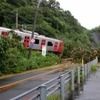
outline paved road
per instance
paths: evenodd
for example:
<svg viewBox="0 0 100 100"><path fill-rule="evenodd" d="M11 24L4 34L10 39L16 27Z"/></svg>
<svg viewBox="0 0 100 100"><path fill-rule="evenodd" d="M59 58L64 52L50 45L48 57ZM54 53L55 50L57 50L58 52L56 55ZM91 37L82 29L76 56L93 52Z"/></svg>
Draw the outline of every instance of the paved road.
<svg viewBox="0 0 100 100"><path fill-rule="evenodd" d="M92 75L87 81L84 87L84 90L82 94L81 92L81 95L74 100L100 100L100 69L98 69L98 71L94 74L92 74Z"/></svg>
<svg viewBox="0 0 100 100"><path fill-rule="evenodd" d="M19 95L20 94L21 94L39 85L52 79L53 78L58 76L62 74L64 72L56 72L58 73L47 74L49 75L39 77L39 78L26 81L24 83L20 84L19 84L8 90L1 93L0 94L0 100L9 100L14 97Z"/></svg>
<svg viewBox="0 0 100 100"><path fill-rule="evenodd" d="M18 84L6 91L0 93L0 100L8 100L20 94L22 94L22 93L27 91L45 82L49 80L62 74L63 73L65 72L62 71L57 71L59 72L55 72L51 74L46 74L48 75L42 76L42 75L36 78L31 79L24 82L20 84ZM50 71L52 69L43 69L45 70L41 70L34 72L29 73L16 76L2 80L0 80L0 84L2 88L3 85L9 84L10 82L14 82L16 79L16 81L26 78L36 75L38 75L42 73ZM60 64L62 65L58 65L62 67L63 66L65 65Z"/></svg>
<svg viewBox="0 0 100 100"><path fill-rule="evenodd" d="M27 78L41 74L47 72L51 70L57 69L65 66L66 66L67 68L66 63L62 64L60 64L52 66L46 68L34 70L30 71L20 74L13 76L13 75L9 77L7 76L3 77L5 78L0 77L0 87L14 82L22 80Z"/></svg>

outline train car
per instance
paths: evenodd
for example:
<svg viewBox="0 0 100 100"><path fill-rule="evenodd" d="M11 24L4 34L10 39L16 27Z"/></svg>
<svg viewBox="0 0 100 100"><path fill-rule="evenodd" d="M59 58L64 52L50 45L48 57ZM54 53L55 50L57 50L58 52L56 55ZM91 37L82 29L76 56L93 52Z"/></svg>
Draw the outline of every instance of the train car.
<svg viewBox="0 0 100 100"><path fill-rule="evenodd" d="M8 36L8 32L12 30L11 29L2 27L0 27L0 35L4 36Z"/></svg>
<svg viewBox="0 0 100 100"><path fill-rule="evenodd" d="M33 49L38 50L42 50L42 46L44 46L45 45L47 49L47 51L58 53L62 53L63 43L63 41L57 39L46 37L42 35L37 34L39 33L34 32L34 45ZM31 31L27 31L13 30L13 31L19 35L20 37L21 35L22 40L21 38L21 42L24 46L25 47L29 48L30 46L31 40L32 42L31 38L32 32ZM4 36L8 36L10 31L12 31L12 29L11 29L0 27L0 35Z"/></svg>

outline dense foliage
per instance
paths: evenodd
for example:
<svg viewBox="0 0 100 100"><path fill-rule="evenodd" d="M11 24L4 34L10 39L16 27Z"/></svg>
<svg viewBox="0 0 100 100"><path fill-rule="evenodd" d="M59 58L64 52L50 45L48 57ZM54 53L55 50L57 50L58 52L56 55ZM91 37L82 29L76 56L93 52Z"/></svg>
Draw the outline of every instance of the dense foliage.
<svg viewBox="0 0 100 100"><path fill-rule="evenodd" d="M81 43L83 47L84 43L86 47L87 45L85 44L89 44L89 38L87 34L86 33L86 29L80 25L80 24L77 19L75 19L73 15L72 15L70 11L64 11L64 10L60 8L60 3L55 0L42 0L42 1L39 8L38 7L38 12L36 21L35 30L36 31L40 34L51 37L56 38L62 39L63 40L65 45L69 45L69 44L77 46L78 42L80 47ZM18 18L19 28L23 28L22 27L27 29L32 30L34 20L35 10L37 5L37 1L39 0L1 0L0 7L0 26L10 27L11 28L15 28L16 17L16 13L18 13ZM85 40L86 37L86 42Z"/></svg>
<svg viewBox="0 0 100 100"><path fill-rule="evenodd" d="M55 64L60 61L59 57L53 54L49 53L48 52L46 57L45 57L41 55L41 52L37 51L38 52L34 51L32 52L31 57L32 58L28 59L28 50L25 48L19 43L17 35L15 33L15 38L12 38L12 39L8 37L0 37L0 75L5 74L16 73L21 72L27 70L39 68L49 66Z"/></svg>
<svg viewBox="0 0 100 100"><path fill-rule="evenodd" d="M64 11L64 10L60 8L60 4L54 0L48 0L50 1L43 0L38 10L38 13L36 25L36 31L47 36L56 37L57 35L58 34L73 33L82 33L84 29L74 17L70 12L71 11ZM16 13L18 12L19 26L19 28L23 26L24 28L24 26L28 29L32 30L32 25L34 21L35 9L37 5L37 0L2 0L0 4L0 26L4 26L12 28L15 28L16 17Z"/></svg>
<svg viewBox="0 0 100 100"><path fill-rule="evenodd" d="M70 11L64 11L60 6L59 2L56 2L56 0L42 0L42 1L38 10L37 19L36 17L35 31L38 32L38 33L46 36L60 39L64 41L63 56L63 57L68 58L73 58L79 62L83 58L85 59L86 57L86 61L88 61L87 54L90 58L89 59L93 58L91 57L90 57L93 51L91 48L90 34L88 33L86 28L82 27L76 18L72 15ZM58 57L53 55L54 54L47 54L47 56L45 57L41 56L40 52L33 52L32 55L32 59L27 59L27 56L28 52L18 41L18 39L19 37L10 40L9 38L1 37L0 42L0 73L10 73L14 72L14 73L29 69L46 66L46 65L50 65L59 61L59 58ZM37 3L38 0L0 0L0 26L12 28L12 29L16 27L15 22L16 24L17 13L18 15L18 28L24 28L32 31L33 27L33 23L35 18L35 14ZM97 54L96 52L96 55L92 57L94 58Z"/></svg>

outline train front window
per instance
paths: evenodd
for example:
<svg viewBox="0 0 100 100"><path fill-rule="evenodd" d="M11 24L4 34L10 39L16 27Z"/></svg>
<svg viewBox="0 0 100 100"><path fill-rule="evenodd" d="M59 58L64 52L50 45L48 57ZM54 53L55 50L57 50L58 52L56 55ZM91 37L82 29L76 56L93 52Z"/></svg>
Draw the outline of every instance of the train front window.
<svg viewBox="0 0 100 100"><path fill-rule="evenodd" d="M35 39L35 43L33 44L39 44L39 40L37 39Z"/></svg>
<svg viewBox="0 0 100 100"><path fill-rule="evenodd" d="M53 43L49 41L47 44L47 46L53 46Z"/></svg>

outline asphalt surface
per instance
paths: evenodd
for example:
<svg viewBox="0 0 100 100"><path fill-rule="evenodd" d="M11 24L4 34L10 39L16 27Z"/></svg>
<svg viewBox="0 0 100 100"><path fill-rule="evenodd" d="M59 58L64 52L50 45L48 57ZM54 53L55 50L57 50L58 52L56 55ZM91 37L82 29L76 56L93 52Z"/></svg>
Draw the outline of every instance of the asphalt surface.
<svg viewBox="0 0 100 100"><path fill-rule="evenodd" d="M34 88L39 85L52 79L62 74L62 72L60 72L56 73L47 75L44 77L41 76L41 77L37 79L33 79L28 81L25 81L24 83L16 85L16 86L8 90L1 93L0 94L0 100L10 100L10 99L19 95L33 88Z"/></svg>
<svg viewBox="0 0 100 100"><path fill-rule="evenodd" d="M10 77L3 79L0 80L0 87L4 86L5 85L12 83L16 81L22 80L29 77L35 76L41 74L41 76L37 77L38 78L33 78L18 84L17 84L9 89L5 91L1 92L0 93L0 100L9 100L14 97L19 95L37 86L54 78L61 75L61 74L65 72L62 71L54 72L50 74L50 73L44 76L42 76L42 73L48 72L49 71L53 69L51 68L47 69L39 70L32 72L31 72L24 74L11 77ZM61 67L65 65L62 64L61 65L57 65L57 66L61 66ZM57 69L56 65L55 67L54 65L54 69ZM1 89L3 88L0 88L0 90Z"/></svg>
<svg viewBox="0 0 100 100"><path fill-rule="evenodd" d="M20 75L7 78L1 79L0 82L0 86L1 86L12 83L16 81L17 81L30 77L43 73L47 71L48 70L38 70L40 71L32 72Z"/></svg>
<svg viewBox="0 0 100 100"><path fill-rule="evenodd" d="M84 87L84 90L79 97L78 97L74 100L100 100L100 67L97 72L93 74L92 73L90 79L89 77Z"/></svg>
<svg viewBox="0 0 100 100"><path fill-rule="evenodd" d="M65 66L65 64L60 64L56 65L44 68L31 71L20 74L16 75L12 75L11 77L7 77L7 76L3 78L0 79L0 87L5 85L8 84L18 81L22 80L26 78L27 78L41 74L47 72L51 70L57 69L57 68Z"/></svg>

